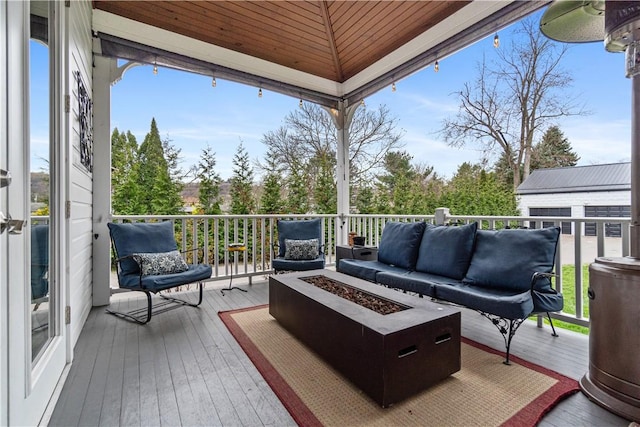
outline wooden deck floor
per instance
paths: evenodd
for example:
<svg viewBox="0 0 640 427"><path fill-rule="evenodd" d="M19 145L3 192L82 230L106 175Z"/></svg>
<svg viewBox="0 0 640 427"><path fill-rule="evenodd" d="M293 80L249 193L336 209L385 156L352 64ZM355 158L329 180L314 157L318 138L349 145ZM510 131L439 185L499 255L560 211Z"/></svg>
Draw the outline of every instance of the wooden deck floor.
<svg viewBox="0 0 640 427"><path fill-rule="evenodd" d="M74 360L58 401L49 420L49 426L153 426L158 425L181 426L286 426L296 424L217 316L218 311L252 306L268 303L268 287L265 281L239 285L250 292L233 291L220 295L221 282L208 283L203 303L199 309L183 307L155 316L149 324L141 327L104 313L104 308L93 308L74 351ZM532 322L523 325L514 338L513 354L576 379L585 374L588 364L588 337L562 330L558 338L551 337L548 329L538 329ZM629 422L606 411L590 401L580 392L560 404L543 419L541 426L628 426ZM502 338L488 321L475 312L463 310L462 331L464 336L495 348L503 349ZM117 309L126 310L140 306L144 301L132 293L113 302Z"/></svg>

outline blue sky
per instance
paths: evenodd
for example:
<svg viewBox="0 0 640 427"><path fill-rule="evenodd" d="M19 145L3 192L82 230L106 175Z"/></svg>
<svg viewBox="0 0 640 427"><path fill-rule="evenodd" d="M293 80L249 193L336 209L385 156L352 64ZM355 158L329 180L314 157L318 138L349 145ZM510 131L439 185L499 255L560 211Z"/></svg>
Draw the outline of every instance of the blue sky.
<svg viewBox="0 0 640 427"><path fill-rule="evenodd" d="M197 162L201 151L208 144L214 148L219 172L224 180L231 176L233 156L239 144L243 143L253 160L262 158L266 150L261 141L263 134L281 127L287 114L297 109L300 100L264 90L262 98L258 98L258 88L218 79L215 89L211 84L211 78L163 68L154 76L151 66L138 66L127 71L122 80L112 87L112 127L124 131L131 130L140 144L149 130L151 119L155 116L162 139L169 138L182 152L184 169ZM461 89L464 83L473 81L476 74L476 65L485 54L488 62L496 57L492 36L440 61L440 71L435 73L432 66L398 82L396 93L389 87L366 99L367 108L374 108L385 103L398 121L398 127L403 130L403 149L411 153L415 161L432 165L438 174L450 178L463 161L479 162L482 154L472 147L464 149L447 147L436 135L443 119L455 115L459 102L453 92ZM572 45L562 65L573 74L574 84L566 93L579 96L593 114L583 117L566 118L557 123L580 157L579 165L630 161L631 80L624 78L624 54L606 53L602 42ZM512 28L500 30L501 49L507 49L511 41Z"/></svg>

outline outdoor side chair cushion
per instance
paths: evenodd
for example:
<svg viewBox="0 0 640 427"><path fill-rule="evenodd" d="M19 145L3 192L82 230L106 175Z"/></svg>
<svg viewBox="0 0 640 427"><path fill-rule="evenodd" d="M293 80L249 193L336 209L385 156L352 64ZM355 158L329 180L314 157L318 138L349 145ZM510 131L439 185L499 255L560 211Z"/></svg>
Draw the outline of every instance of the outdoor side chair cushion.
<svg viewBox="0 0 640 427"><path fill-rule="evenodd" d="M142 276L180 273L188 270L188 266L179 251L175 250L175 251L156 253L137 253L133 254L134 259L138 262Z"/></svg>
<svg viewBox="0 0 640 427"><path fill-rule="evenodd" d="M285 239L285 254L284 258L288 260L312 260L319 257L319 240L316 238L312 239L303 240L293 239Z"/></svg>
<svg viewBox="0 0 640 427"><path fill-rule="evenodd" d="M554 265L556 249L560 230L558 226L540 229L508 229L496 231L478 230L476 234L476 245L469 268L463 282L467 284L517 291L525 291L530 290L531 282L534 272L550 273ZM549 279L545 278L537 281L536 290L542 290L551 289Z"/></svg>
<svg viewBox="0 0 640 427"><path fill-rule="evenodd" d="M425 229L419 249L416 267L416 271L450 277L460 281L466 274L473 253L477 224L477 222L459 226L436 226L429 224Z"/></svg>
<svg viewBox="0 0 640 427"><path fill-rule="evenodd" d="M311 260L289 260L282 258L277 258L272 260L272 268L277 271L303 271L319 269L323 269L325 266L325 262L324 255L320 254L318 258Z"/></svg>
<svg viewBox="0 0 640 427"><path fill-rule="evenodd" d="M388 222L385 226L381 238L378 254L378 261L391 265L411 270L415 269L418 252L418 248L426 226L426 222Z"/></svg>
<svg viewBox="0 0 640 427"><path fill-rule="evenodd" d="M320 242L322 242L322 226L320 217L315 219L307 220L278 220L277 224L278 234L278 257L284 258L285 256L286 248L285 239L307 240L316 238Z"/></svg>
<svg viewBox="0 0 640 427"><path fill-rule="evenodd" d="M140 277L139 273L120 274L119 279L119 284L121 288L136 289L142 288L152 292L156 292L171 288L176 286L188 284L208 279L212 276L212 266L205 264L188 265L188 270L180 273L164 275L152 275Z"/></svg>
<svg viewBox="0 0 640 427"><path fill-rule="evenodd" d="M168 252L177 250L177 246L174 234L174 226L172 221L165 221L156 223L125 223L121 224L113 223L108 223L110 234L116 250L118 258L130 256L136 253L153 253ZM138 264L133 258L120 260L121 274L135 273L139 274L140 270Z"/></svg>

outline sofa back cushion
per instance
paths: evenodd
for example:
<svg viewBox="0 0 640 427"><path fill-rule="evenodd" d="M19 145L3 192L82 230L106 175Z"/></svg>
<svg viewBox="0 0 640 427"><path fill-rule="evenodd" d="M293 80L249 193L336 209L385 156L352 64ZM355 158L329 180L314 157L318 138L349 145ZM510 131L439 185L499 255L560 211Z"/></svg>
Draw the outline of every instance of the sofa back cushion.
<svg viewBox="0 0 640 427"><path fill-rule="evenodd" d="M530 230L526 229L508 229L496 231L477 230L475 248L470 265L463 282L470 284L519 291L529 290L533 272L551 272L554 265L556 249L560 231L559 227L547 228ZM539 279L536 284L536 289L548 289L551 282L547 279Z"/></svg>
<svg viewBox="0 0 640 427"><path fill-rule="evenodd" d="M459 226L441 226L427 225L420 244L416 266L417 271L449 277L460 281L465 275L469 266L474 247L477 222Z"/></svg>
<svg viewBox="0 0 640 427"><path fill-rule="evenodd" d="M378 252L378 261L387 264L392 265L410 270L415 270L418 248L424 232L426 224L425 222L387 222L385 226L382 234Z"/></svg>

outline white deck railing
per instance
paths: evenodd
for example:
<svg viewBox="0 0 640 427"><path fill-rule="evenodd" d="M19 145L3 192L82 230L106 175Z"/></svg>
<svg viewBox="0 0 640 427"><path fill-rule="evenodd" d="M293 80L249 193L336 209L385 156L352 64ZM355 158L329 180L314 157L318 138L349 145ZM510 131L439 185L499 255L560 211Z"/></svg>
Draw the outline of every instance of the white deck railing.
<svg viewBox="0 0 640 427"><path fill-rule="evenodd" d="M272 242L276 234L277 219L321 218L324 231L327 266L335 266L335 249L344 228L365 237L366 245L378 246L385 223L389 221L425 221L436 224L436 215L356 215L348 216L326 215L185 215L169 216L147 215L143 216L117 215L113 217L113 222L143 222L169 220L174 221L178 243L183 251L200 247L204 248L204 262L213 265L213 279L228 279L233 268L233 277L244 277L265 276L271 273ZM606 256L628 256L630 248L630 218L514 217L447 215L443 219L448 222L467 223L477 221L481 229L500 229L506 226L536 228L553 224L559 226L564 223L564 233L570 230L573 234L563 234L556 255L556 288L564 293L566 310L553 317L578 325L588 326L588 302L585 296L589 284L582 269L597 257ZM233 242L245 243L248 250L244 253L230 253L225 250ZM620 237L605 237L605 227L610 224L619 224ZM589 224L592 231L595 227L596 236L584 236L585 224ZM561 273L572 266L573 270L568 284L562 283L568 278Z"/></svg>

